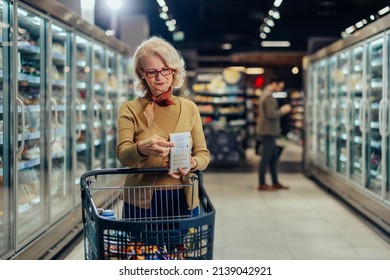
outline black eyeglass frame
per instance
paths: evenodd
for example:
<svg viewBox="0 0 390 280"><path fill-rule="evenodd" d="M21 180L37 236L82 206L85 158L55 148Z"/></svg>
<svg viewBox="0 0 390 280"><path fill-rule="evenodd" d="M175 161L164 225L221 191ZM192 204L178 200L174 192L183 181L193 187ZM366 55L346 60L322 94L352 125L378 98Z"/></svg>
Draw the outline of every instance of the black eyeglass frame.
<svg viewBox="0 0 390 280"><path fill-rule="evenodd" d="M171 68L164 68L160 70L152 70L146 71L142 69L142 70L148 78L156 78L160 73L163 76L167 76L173 74L175 71L175 69ZM164 72L165 70L165 74Z"/></svg>

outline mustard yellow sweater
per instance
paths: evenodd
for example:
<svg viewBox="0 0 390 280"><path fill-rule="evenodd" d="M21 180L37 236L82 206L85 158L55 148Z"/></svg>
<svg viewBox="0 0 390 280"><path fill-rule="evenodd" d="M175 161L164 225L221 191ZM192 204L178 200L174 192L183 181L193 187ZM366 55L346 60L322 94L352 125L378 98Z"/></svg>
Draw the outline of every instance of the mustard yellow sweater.
<svg viewBox="0 0 390 280"><path fill-rule="evenodd" d="M163 138L168 139L170 133L190 132L192 137L192 155L197 163L196 169L202 171L207 167L210 161L210 154L207 148L200 116L199 111L195 103L190 100L174 96L170 97L175 105L161 107L156 104L154 105L155 115L153 124L148 127L147 120L144 114L144 111L150 100L146 97L140 97L122 104L119 109L118 124L118 142L116 152L117 158L124 166L138 168L154 168L165 167L168 158L164 158L151 156L145 156L139 153L137 146L137 142L148 138L154 135L158 135ZM129 174L124 182L126 186L177 185L188 183L188 178L175 179L166 173L157 175L152 174L144 175ZM124 200L129 203L142 208L149 208L153 193L153 189L148 189L148 191L140 192L126 192ZM195 207L199 204L197 188L194 191L194 200L191 199L193 193L189 188L185 188L186 194L187 205Z"/></svg>

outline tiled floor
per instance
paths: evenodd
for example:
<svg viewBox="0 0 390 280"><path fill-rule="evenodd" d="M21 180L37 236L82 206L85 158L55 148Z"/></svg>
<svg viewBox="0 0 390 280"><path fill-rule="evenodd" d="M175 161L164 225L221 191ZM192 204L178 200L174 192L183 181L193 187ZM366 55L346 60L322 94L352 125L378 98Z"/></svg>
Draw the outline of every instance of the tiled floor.
<svg viewBox="0 0 390 280"><path fill-rule="evenodd" d="M285 149L282 155L280 165L280 181L290 186L290 190L280 190L276 192L260 192L256 189L258 156L248 149L247 164L238 168L210 168L204 172L204 184L216 211L216 224L214 246L214 259L219 260L259 260L263 259L274 260L307 260L311 259L330 260L382 259L390 260L390 244L347 206L319 187L301 173L301 147L290 143ZM64 258L76 260L84 259L82 241Z"/></svg>

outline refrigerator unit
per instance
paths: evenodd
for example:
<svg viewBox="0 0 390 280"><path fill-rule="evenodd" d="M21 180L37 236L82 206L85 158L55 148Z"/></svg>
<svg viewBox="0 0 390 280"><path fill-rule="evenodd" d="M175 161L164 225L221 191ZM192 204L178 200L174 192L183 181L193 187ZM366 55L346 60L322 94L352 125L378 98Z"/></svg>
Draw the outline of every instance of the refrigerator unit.
<svg viewBox="0 0 390 280"><path fill-rule="evenodd" d="M336 42L318 51L309 57L306 91L307 91L305 123L305 147L306 151L304 160L305 170L307 174L313 177L335 192L343 199L386 231L390 233L390 204L389 169L390 148L389 144L390 120L389 106L390 62L390 16L386 16L367 26L355 35Z"/></svg>
<svg viewBox="0 0 390 280"><path fill-rule="evenodd" d="M81 221L80 175L91 169L119 167L115 158L116 133L115 124L116 111L120 98L129 93L123 89L123 80L128 81L127 68L122 64L127 62L128 48L124 43L107 37L102 30L82 20L73 14L74 18L62 18L65 7L56 2L51 4L50 11L46 11L44 1L0 1L0 81L0 247L0 259L49 259L60 250L82 230Z"/></svg>

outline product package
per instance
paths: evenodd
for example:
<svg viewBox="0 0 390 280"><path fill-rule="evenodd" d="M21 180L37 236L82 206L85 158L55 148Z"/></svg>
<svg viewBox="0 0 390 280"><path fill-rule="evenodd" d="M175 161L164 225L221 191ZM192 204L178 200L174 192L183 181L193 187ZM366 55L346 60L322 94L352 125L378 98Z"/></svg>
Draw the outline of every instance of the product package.
<svg viewBox="0 0 390 280"><path fill-rule="evenodd" d="M170 165L170 172L174 172L178 171L178 168L181 167L185 169L190 169L191 148L192 144L191 136L190 132L185 132L181 133L170 133L170 142L174 142L175 146L171 148L169 161Z"/></svg>

